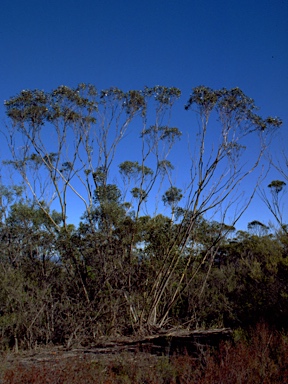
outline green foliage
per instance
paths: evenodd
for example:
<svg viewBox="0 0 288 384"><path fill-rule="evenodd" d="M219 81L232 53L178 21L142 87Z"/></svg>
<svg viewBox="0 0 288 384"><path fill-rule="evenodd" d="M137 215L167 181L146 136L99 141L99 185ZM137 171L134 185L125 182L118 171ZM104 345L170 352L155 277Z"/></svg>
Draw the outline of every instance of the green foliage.
<svg viewBox="0 0 288 384"><path fill-rule="evenodd" d="M181 200L183 196L181 193L181 189L171 186L164 194L162 197L162 199L165 205L167 205L171 206L173 212L174 209L175 210L177 203Z"/></svg>
<svg viewBox="0 0 288 384"><path fill-rule="evenodd" d="M140 178L141 175L145 176L144 177L149 175L153 175L153 170L150 168L144 165L140 165L137 160L136 162L129 161L125 161L119 165L120 173L122 175L128 179L135 178L136 180Z"/></svg>
<svg viewBox="0 0 288 384"><path fill-rule="evenodd" d="M185 107L188 111L194 104L200 108L200 113L210 113L215 107L221 119L234 119L237 124L244 123L243 128L248 131L252 129L263 131L269 128L277 128L282 125L282 121L278 118L269 117L265 119L254 113L257 109L254 103L254 100L248 97L238 88L214 90L208 87L200 86L192 89L192 93Z"/></svg>
<svg viewBox="0 0 288 384"><path fill-rule="evenodd" d="M250 232L255 234L256 235L267 235L269 228L269 227L260 222L256 220L253 221L248 223L247 227Z"/></svg>
<svg viewBox="0 0 288 384"><path fill-rule="evenodd" d="M268 186L271 190L273 192L277 194L283 190L283 189L286 185L287 184L283 181L277 180L275 180L271 182Z"/></svg>
<svg viewBox="0 0 288 384"><path fill-rule="evenodd" d="M195 158L191 162L190 174L184 191L172 184L174 166L168 159L169 153L181 135L180 129L169 125L171 109L182 93L176 88L158 86L125 92L115 87L98 92L93 85L81 84L74 88L61 86L48 93L38 90L24 91L6 102L6 111L11 124L7 137L11 137L11 158L4 162L22 177L20 186L0 185L0 329L3 348L33 348L40 344L61 344L67 347L95 342L102 335L125 335L149 332L162 327L185 325L192 327L219 327L226 326L247 328L262 319L277 329L286 328L288 301L287 231L284 222L275 233L268 234L268 227L256 219L247 224L249 232L239 231L234 234L236 222L226 223L239 183L257 167L264 149L247 171L237 163L245 147L241 139L254 132L259 134L281 126L281 120L269 117L265 119L256 114L255 103L238 88L214 90L201 86L193 89L185 109L195 108L200 115ZM142 125L138 131L140 143L139 158L122 161L117 168L112 166L117 154L118 144L125 138L128 127L134 118ZM208 121L210 113L215 113L219 124L219 146L204 154ZM80 225L68 223L67 208L71 194L84 206ZM160 213L150 217L144 208L149 206L156 190L163 202L171 211L170 218ZM275 179L269 185L275 204L286 183ZM174 379L174 372L164 365L158 367L162 377L167 370L167 380ZM47 128L56 140L46 145L45 140ZM224 213L219 221L213 219L215 213ZM111 175L113 169L118 169L118 173ZM124 184L117 182L120 176Z"/></svg>

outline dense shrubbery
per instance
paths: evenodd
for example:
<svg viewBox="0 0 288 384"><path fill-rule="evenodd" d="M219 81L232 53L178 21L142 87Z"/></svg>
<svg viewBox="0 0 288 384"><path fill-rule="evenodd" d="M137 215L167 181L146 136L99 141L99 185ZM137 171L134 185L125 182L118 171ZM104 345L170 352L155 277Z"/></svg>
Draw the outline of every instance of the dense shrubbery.
<svg viewBox="0 0 288 384"><path fill-rule="evenodd" d="M234 226L255 193L256 183L243 206L233 213L234 218L229 225L224 223L239 196L236 192L241 182L255 170L266 148L265 135L281 125L281 120L273 118L264 119L255 113L254 102L238 88L215 90L202 86L194 88L185 109L195 111L200 125L191 131L195 136L195 149L184 191L172 184L173 165L166 158L182 132L170 125L171 109L180 95L179 89L158 86L124 93L115 87L98 93L93 86L81 84L75 89L62 86L49 93L41 91L24 91L6 102L7 115L10 120L5 133L12 156L4 163L8 170L21 177L20 185L1 185L0 194L0 311L1 349L33 348L40 344L61 344L67 346L90 343L101 335L124 335L149 332L160 328L181 325L188 327L247 327L262 321L279 330L286 327L285 320L288 314L287 231L279 214L279 196L286 182L275 181L269 185L273 199L269 208L277 219L280 228L269 235L267 227L257 221L249 223L249 232L236 232ZM123 161L117 169L112 167L118 147L133 120L142 127L137 134L140 144L137 159ZM156 189L162 196L162 206L170 211L169 216L162 214L148 215L144 208L147 202L155 199ZM83 204L83 215L79 224L69 224L68 207L76 202ZM251 165L242 156L254 134ZM219 129L208 129L209 118ZM208 219L209 215L218 215L219 222Z"/></svg>
<svg viewBox="0 0 288 384"><path fill-rule="evenodd" d="M140 318L147 303L146 299L161 267L161 257L169 242L174 242L173 234L179 232L179 226L163 216L141 218L138 223L128 218L129 232L121 228L115 229L107 242L100 232L90 233L82 226L68 233L56 233L43 216L41 210L21 204L12 205L10 214L0 228L2 248L0 270L1 315L0 320L2 349L10 347L32 348L39 344L58 344L89 343L101 335L129 334L146 330L144 320L140 329ZM288 305L288 267L283 234L258 236L247 232L239 232L232 240L223 238L218 245L217 252L206 261L196 256L187 269L180 299L169 311L165 327L185 324L190 327L247 327L262 321L279 330L287 327ZM171 291L167 290L158 310L164 312L173 294L173 284L179 284L185 265L179 263L171 278ZM145 240L145 245L130 252L129 238L137 223L135 234ZM211 239L207 238L198 242L198 246L204 254L211 248L212 234ZM206 233L213 233L214 223L206 223ZM184 258L194 251L187 244Z"/></svg>

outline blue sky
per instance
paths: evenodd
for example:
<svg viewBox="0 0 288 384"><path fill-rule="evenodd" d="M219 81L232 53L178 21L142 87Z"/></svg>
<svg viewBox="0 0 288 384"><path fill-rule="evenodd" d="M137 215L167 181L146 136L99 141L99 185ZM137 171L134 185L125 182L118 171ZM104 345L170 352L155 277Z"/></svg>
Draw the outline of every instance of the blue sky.
<svg viewBox="0 0 288 384"><path fill-rule="evenodd" d="M146 0L141 1L121 0L24 0L1 0L0 37L1 44L0 69L0 113L1 125L4 118L3 102L24 89L42 89L48 91L60 85L75 86L81 82L93 83L98 89L116 86L125 91L132 89L141 89L145 86L163 85L179 87L183 93L172 119L183 133L184 144L178 145L169 159L175 163L181 156L189 128L189 118L182 109L188 98L192 87L202 84L213 88L238 87L255 100L263 116L279 116L284 123L271 149L274 156L287 144L288 102L288 0L205 0L199 1L189 0ZM250 221L256 219L267 223L271 217L259 199L256 199L238 225L244 227ZM280 177L273 169L268 176L267 182ZM181 186L183 175L178 171L177 186ZM1 158L6 158L5 142L1 149Z"/></svg>

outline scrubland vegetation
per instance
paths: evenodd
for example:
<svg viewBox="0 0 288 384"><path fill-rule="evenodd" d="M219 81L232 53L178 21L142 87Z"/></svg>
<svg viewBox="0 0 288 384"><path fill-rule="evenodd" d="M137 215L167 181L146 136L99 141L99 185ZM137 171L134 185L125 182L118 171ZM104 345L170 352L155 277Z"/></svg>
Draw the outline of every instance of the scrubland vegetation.
<svg viewBox="0 0 288 384"><path fill-rule="evenodd" d="M28 367L18 364L14 370L7 368L3 380L8 383L78 382L121 383L203 383L267 383L288 381L287 365L288 269L288 238L281 202L287 179L287 157L276 164L269 158L270 165L278 168L281 180L266 182L257 171L263 157L268 152L272 133L282 125L278 118L263 118L258 115L253 101L238 88L215 90L202 86L193 89L185 109L196 116L191 128L194 150L190 152L188 172L183 185L174 185L173 165L167 158L182 133L179 129L170 125L171 112L181 93L177 88L156 87L125 93L115 88L97 92L93 86L81 84L75 89L62 86L50 92L26 90L6 102L8 124L2 130L10 150L10 157L3 161L0 195L0 331L0 346L4 356L9 351L19 352L59 344L67 348L90 345L101 336L145 335L160 329L181 326L189 329L219 327L230 327L243 335L237 342L221 344L219 352L206 351L199 361L187 356L163 357L155 363L141 359L140 363L130 361L131 357L117 357L113 363L107 365L86 360L68 361L52 368L47 365ZM237 222L255 195L257 190L276 224L270 227L256 219L247 224L247 230L236 231ZM126 159L115 165L118 152L132 125L139 144L139 151L125 152ZM80 203L84 207L78 224L70 222L68 212ZM252 175L255 183L246 196L242 196L241 183ZM158 197L163 209L153 214L151 205Z"/></svg>

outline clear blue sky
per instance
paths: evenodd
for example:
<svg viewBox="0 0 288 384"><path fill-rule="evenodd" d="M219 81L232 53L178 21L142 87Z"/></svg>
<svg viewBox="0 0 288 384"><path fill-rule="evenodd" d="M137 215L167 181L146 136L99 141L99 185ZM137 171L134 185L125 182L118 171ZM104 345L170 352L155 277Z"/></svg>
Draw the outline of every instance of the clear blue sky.
<svg viewBox="0 0 288 384"><path fill-rule="evenodd" d="M275 153L287 144L288 102L288 0L282 0L164 0L101 0L2 0L0 8L0 38L1 44L0 67L0 111L1 125L4 117L3 101L15 95L23 89L42 89L48 91L60 85L75 86L81 82L93 83L98 89L116 86L123 90L140 89L146 86L162 85L179 87L182 91L181 106L187 101L191 88L201 84L214 88L239 87L261 107L261 114L281 117L284 123L273 147ZM249 221L256 219L267 223L270 217L261 202L256 200L239 224L243 226ZM173 119L179 122L179 128L185 136L187 132L185 110ZM273 170L266 181L280 177ZM0 156L5 159L5 143L3 143ZM171 161L177 160L177 153L173 152Z"/></svg>

